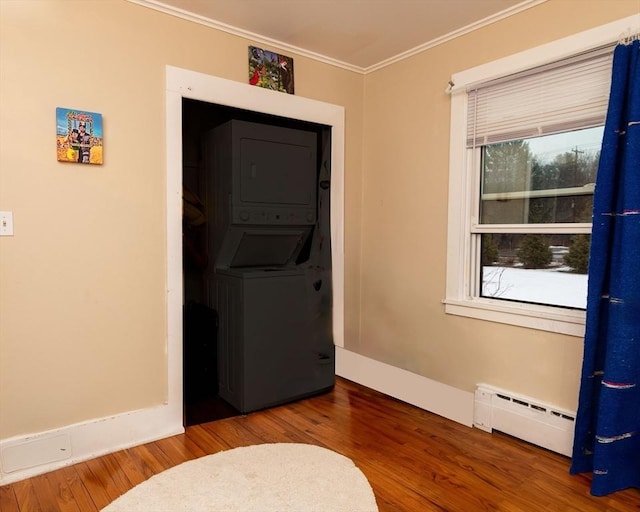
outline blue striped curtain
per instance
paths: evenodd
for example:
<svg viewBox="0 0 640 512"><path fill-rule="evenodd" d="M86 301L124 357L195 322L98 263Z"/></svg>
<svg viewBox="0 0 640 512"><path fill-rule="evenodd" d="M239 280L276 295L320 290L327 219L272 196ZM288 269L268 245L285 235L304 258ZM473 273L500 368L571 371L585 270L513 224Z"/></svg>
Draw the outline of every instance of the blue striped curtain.
<svg viewBox="0 0 640 512"><path fill-rule="evenodd" d="M584 355L578 412L576 422L571 473L593 472L591 494L601 496L630 487L640 487L640 70L639 66L640 42L636 40L630 44L617 46L614 53L611 91L594 197L593 226L590 255Z"/></svg>

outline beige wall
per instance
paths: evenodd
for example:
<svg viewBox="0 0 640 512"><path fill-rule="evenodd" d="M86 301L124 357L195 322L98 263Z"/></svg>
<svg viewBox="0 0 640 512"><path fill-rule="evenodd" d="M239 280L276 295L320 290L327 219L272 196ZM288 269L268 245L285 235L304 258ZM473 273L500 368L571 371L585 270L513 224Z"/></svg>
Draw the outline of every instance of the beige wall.
<svg viewBox="0 0 640 512"><path fill-rule="evenodd" d="M639 0L549 0L522 13L436 47L365 77L365 123L363 151L363 182L361 288L361 338L358 350L363 354L470 392L481 382L515 391L571 409L576 407L582 356L582 339L444 314L446 252L450 99L444 92L451 74L639 12Z"/></svg>
<svg viewBox="0 0 640 512"><path fill-rule="evenodd" d="M169 64L245 83L247 79L247 45L252 42L120 0L95 1L47 0L1 0L0 5L0 210L14 211L15 237L0 238L0 439L36 432L162 403L167 397L166 325L165 106L165 65ZM345 270L351 277L346 288L347 332L358 337L358 275L363 75L294 55L296 94L346 107L346 183L347 205ZM57 162L55 146L55 109L59 106L103 113L104 125L104 166L85 166Z"/></svg>
<svg viewBox="0 0 640 512"><path fill-rule="evenodd" d="M90 1L58 0L0 0L0 209L14 211L16 236L0 239L0 439L41 431L160 403L167 397L166 310L164 69L167 64L246 82L248 41L120 0ZM442 93L451 73L639 11L637 0L551 0L537 7L365 77L295 55L296 94L346 106L345 223L345 334L346 348L468 391L479 381L516 390L569 407L574 405L582 347L580 339L443 315L446 228L449 98ZM59 106L100 112L104 115L105 163L101 167L55 162L55 108Z"/></svg>

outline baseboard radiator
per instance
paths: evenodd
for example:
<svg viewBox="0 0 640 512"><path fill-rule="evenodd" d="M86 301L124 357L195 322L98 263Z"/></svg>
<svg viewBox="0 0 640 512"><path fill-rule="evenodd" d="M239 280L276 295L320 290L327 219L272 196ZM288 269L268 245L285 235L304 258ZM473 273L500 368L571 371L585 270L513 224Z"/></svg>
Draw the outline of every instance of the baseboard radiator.
<svg viewBox="0 0 640 512"><path fill-rule="evenodd" d="M494 430L499 431L567 456L571 457L574 433L575 413L523 396L517 395L505 390L486 385L480 384L475 391L474 414L474 427L490 432Z"/></svg>

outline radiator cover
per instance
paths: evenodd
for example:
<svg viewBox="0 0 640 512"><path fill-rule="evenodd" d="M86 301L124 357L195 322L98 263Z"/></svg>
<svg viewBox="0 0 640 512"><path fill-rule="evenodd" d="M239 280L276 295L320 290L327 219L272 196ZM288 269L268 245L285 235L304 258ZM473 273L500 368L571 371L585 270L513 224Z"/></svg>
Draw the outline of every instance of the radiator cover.
<svg viewBox="0 0 640 512"><path fill-rule="evenodd" d="M575 417L575 413L534 399L480 383L475 390L474 415L474 426L488 432L499 431L553 451L570 457L572 453Z"/></svg>

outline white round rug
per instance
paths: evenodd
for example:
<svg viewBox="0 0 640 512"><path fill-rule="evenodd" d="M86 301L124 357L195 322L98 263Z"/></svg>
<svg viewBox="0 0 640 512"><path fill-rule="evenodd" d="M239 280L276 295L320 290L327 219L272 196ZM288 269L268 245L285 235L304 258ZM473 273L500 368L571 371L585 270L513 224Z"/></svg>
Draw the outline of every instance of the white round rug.
<svg viewBox="0 0 640 512"><path fill-rule="evenodd" d="M272 512L378 512L373 492L366 478L350 459L330 450L312 445L293 443L275 443L236 448L183 463L154 476L130 490L105 508L101 512L236 512Z"/></svg>

